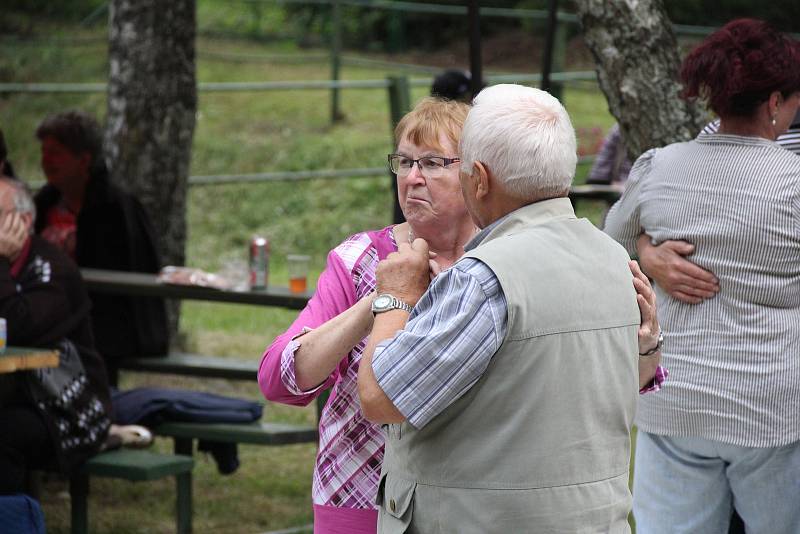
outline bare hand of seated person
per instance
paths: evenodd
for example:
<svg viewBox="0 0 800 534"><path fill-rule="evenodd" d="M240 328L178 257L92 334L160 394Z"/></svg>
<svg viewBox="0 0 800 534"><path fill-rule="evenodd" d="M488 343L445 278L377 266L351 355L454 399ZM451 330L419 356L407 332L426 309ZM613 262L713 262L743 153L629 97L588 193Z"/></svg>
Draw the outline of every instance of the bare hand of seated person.
<svg viewBox="0 0 800 534"><path fill-rule="evenodd" d="M27 239L29 228L22 216L15 212L11 213L6 213L0 220L0 256L13 262L19 255Z"/></svg>
<svg viewBox="0 0 800 534"><path fill-rule="evenodd" d="M694 245L688 242L668 240L656 246L652 244L650 236L643 233L638 239L637 246L639 261L644 272L649 276L668 294L679 301L690 304L695 304L714 297L719 290L719 282L714 273L700 267L686 258L694 252Z"/></svg>

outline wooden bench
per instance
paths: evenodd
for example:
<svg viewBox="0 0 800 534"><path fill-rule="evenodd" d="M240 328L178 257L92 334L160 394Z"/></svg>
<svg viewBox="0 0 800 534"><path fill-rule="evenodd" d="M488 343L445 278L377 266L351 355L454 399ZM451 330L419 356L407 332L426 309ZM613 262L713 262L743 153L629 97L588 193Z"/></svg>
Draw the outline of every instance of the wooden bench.
<svg viewBox="0 0 800 534"><path fill-rule="evenodd" d="M98 454L86 462L70 479L71 509L71 534L88 534L88 510L89 476L117 478L132 481L147 481L160 479L169 476L176 476L176 531L180 534L189 534L192 529L192 470L195 463L191 457L180 455L165 455L142 450L119 449Z"/></svg>
<svg viewBox="0 0 800 534"><path fill-rule="evenodd" d="M118 363L119 369L131 371L161 373L210 378L219 378L235 380L256 381L259 364L258 360L245 360L221 357L190 354L176 352L163 357L140 358L123 360Z"/></svg>

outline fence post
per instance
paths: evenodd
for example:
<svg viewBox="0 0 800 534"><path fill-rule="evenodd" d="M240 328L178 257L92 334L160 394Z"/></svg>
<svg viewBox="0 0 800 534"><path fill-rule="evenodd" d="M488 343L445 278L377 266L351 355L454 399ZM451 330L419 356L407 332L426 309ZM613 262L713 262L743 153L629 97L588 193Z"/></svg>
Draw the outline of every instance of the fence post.
<svg viewBox="0 0 800 534"><path fill-rule="evenodd" d="M341 58L341 29L342 25L341 8L339 0L331 0L331 80L338 81L340 76ZM335 123L343 118L340 108L339 95L339 89L335 87L331 89L331 123Z"/></svg>
<svg viewBox="0 0 800 534"><path fill-rule="evenodd" d="M405 76L389 76L388 94L390 109L390 117L392 133L393 134L395 128L404 115L409 112L411 108L410 87L408 78ZM393 194L393 223L398 224L404 222L405 220L397 198L398 193L396 179L393 173L389 172L390 176ZM392 148L394 149L394 136L392 134Z"/></svg>
<svg viewBox="0 0 800 534"><path fill-rule="evenodd" d="M552 72L564 72L567 43L568 33L568 29L567 24L562 23L558 23L556 27L555 37L553 50L552 67ZM564 86L563 82L551 82L551 94L564 104L563 92Z"/></svg>

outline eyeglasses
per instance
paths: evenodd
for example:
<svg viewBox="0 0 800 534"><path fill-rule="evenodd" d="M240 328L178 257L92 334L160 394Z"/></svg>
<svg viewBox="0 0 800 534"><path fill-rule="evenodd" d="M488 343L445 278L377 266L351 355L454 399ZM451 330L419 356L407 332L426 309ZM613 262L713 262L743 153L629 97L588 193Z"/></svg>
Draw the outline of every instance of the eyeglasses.
<svg viewBox="0 0 800 534"><path fill-rule="evenodd" d="M439 156L427 156L415 159L399 154L388 154L389 169L398 176L407 176L416 163L420 171L425 177L432 178L438 178L444 175L448 166L454 163L460 162L460 158L447 158Z"/></svg>

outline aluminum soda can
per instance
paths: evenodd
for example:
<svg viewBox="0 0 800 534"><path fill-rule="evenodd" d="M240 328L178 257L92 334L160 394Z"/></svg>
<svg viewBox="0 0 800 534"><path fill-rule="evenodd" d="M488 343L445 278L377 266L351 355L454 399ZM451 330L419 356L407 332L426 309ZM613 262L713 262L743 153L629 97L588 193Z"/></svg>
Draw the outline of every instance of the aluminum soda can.
<svg viewBox="0 0 800 534"><path fill-rule="evenodd" d="M250 241L249 254L249 264L250 288L262 289L267 287L268 281L269 259L269 241L264 237L255 235Z"/></svg>

